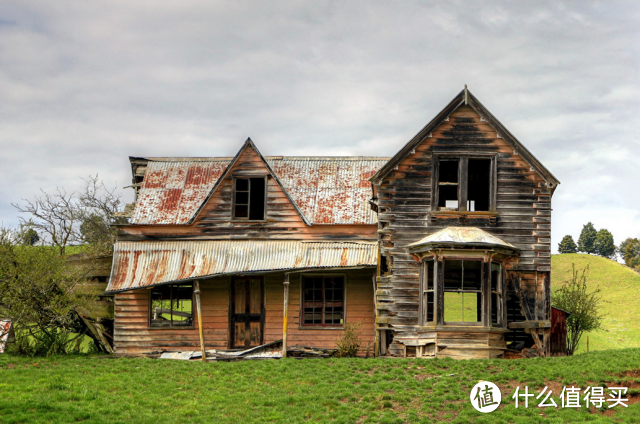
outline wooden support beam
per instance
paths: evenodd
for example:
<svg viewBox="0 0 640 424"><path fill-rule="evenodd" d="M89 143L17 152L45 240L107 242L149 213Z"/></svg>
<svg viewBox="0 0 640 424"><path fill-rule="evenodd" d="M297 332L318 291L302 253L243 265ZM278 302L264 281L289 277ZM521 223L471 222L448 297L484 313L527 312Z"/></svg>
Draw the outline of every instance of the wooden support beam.
<svg viewBox="0 0 640 424"><path fill-rule="evenodd" d="M285 276L283 284L284 286L284 299L283 322L283 346L282 357L285 358L287 357L287 341L288 319L288 313L289 291L289 284L290 286L289 278L289 274L285 272Z"/></svg>
<svg viewBox="0 0 640 424"><path fill-rule="evenodd" d="M198 317L198 323L200 343L201 345L202 361L206 363L206 354L204 338L203 331L203 323L201 310L200 289L199 281L197 279L194 283L194 292L196 300L197 313Z"/></svg>
<svg viewBox="0 0 640 424"><path fill-rule="evenodd" d="M523 328L548 328L552 327L550 321L524 321L520 322L511 322L508 324L508 328L512 329Z"/></svg>
<svg viewBox="0 0 640 424"><path fill-rule="evenodd" d="M379 335L380 331L377 327L377 319L378 315L377 308L376 293L377 287L376 280L376 276L375 272L372 278L373 282L373 297L374 319L374 352L373 356L378 357L380 353L380 339Z"/></svg>

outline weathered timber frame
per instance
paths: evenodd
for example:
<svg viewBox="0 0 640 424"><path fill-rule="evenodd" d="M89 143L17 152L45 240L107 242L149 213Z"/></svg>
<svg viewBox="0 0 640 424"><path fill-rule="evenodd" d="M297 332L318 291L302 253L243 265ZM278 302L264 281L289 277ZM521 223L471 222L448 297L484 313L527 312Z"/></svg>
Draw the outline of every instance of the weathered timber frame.
<svg viewBox="0 0 640 424"><path fill-rule="evenodd" d="M261 176L245 175L234 175L232 178L233 195L231 211L232 217L231 216L232 221L251 222L265 222L267 219L267 203L268 185L269 179L267 175ZM263 219L257 220L250 220L251 210L251 180L262 178L264 179L264 188L263 211ZM241 179L248 180L248 190L247 217L236 217L236 192L237 180Z"/></svg>
<svg viewBox="0 0 640 424"><path fill-rule="evenodd" d="M496 164L497 158L497 153L455 152L457 153L433 153L432 157L433 165L433 172L431 191L433 194L433 200L431 203L431 211L438 211L439 197L440 193L439 186L439 166L441 161L448 160L455 160L459 161L458 172L458 211L463 212L467 212L468 187L468 163L469 159L484 159L491 160L489 196L489 210L485 211L474 211L479 213L486 212L496 212L497 196L497 168Z"/></svg>
<svg viewBox="0 0 640 424"><path fill-rule="evenodd" d="M344 273L334 273L328 272L326 273L300 273L299 277L300 291L299 323L298 328L300 330L344 330L344 325L347 321L347 275ZM304 324L304 286L303 281L305 277L343 277L343 324ZM323 289L323 298L324 296L324 287ZM323 322L324 320L324 311L323 313Z"/></svg>

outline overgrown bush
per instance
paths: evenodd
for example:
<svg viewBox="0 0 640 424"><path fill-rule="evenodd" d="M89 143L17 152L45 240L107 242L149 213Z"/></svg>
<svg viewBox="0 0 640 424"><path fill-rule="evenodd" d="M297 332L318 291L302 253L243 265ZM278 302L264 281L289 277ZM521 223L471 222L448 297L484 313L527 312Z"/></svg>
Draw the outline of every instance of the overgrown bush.
<svg viewBox="0 0 640 424"><path fill-rule="evenodd" d="M573 355L579 344L581 337L585 331L591 331L600 328L603 318L600 313L600 309L602 302L602 297L598 294L602 291L599 287L589 293L587 290L587 284L589 269L588 265L580 274L575 268L575 264L572 264L572 279L566 283L552 295L552 306L569 312L571 315L567 317L566 323L567 331L567 350L569 355Z"/></svg>
<svg viewBox="0 0 640 424"><path fill-rule="evenodd" d="M90 298L76 290L77 285L84 281L87 270L82 267L71 265L55 246L30 246L16 243L21 239L18 234L2 230L0 234L0 317L11 319L16 342L8 348L16 353L32 356L47 356L67 353L71 353L74 349L73 343L84 331L76 310L86 306Z"/></svg>
<svg viewBox="0 0 640 424"><path fill-rule="evenodd" d="M336 340L337 350L337 357L355 357L361 344L360 336L360 328L363 322L362 320L354 324L352 323L345 323L343 334Z"/></svg>

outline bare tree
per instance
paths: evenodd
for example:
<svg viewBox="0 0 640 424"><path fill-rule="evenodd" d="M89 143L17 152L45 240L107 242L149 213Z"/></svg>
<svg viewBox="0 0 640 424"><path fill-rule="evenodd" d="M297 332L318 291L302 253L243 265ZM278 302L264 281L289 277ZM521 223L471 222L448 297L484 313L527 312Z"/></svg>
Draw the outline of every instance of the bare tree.
<svg viewBox="0 0 640 424"><path fill-rule="evenodd" d="M117 223L120 218L114 216L124 206L121 198L121 194L117 192L117 185L109 189L97 174L84 179L85 186L81 192L68 192L63 188L57 187L54 193L49 193L41 190L42 195L32 200L24 199L25 205L12 205L21 213L28 214L27 218L20 217L21 225L34 230L41 236L42 244L50 244L57 247L63 256L68 245L84 243L89 246L91 253L102 254L109 254L115 241L116 231L111 225Z"/></svg>
<svg viewBox="0 0 640 424"><path fill-rule="evenodd" d="M23 199L25 206L12 204L19 212L31 215L27 219L20 217L21 224L29 227L46 237L47 241L58 248L62 256L67 245L81 241L79 228L84 216L80 202L75 192L67 193L65 189L57 187L54 193L48 193L42 190L42 195L33 200Z"/></svg>

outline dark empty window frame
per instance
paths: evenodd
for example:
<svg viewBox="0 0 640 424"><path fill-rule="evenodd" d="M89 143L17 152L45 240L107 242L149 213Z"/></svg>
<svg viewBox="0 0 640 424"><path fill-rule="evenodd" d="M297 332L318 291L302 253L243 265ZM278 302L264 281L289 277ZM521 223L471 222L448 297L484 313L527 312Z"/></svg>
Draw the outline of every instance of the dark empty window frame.
<svg viewBox="0 0 640 424"><path fill-rule="evenodd" d="M301 327L330 327L341 328L344 326L345 314L345 300L346 294L345 279L345 275L302 275L302 290L301 299L302 303L300 323Z"/></svg>
<svg viewBox="0 0 640 424"><path fill-rule="evenodd" d="M181 285L167 285L154 287L150 290L149 327L157 328L175 327L182 328L189 327L193 328L194 324L193 295L193 284L183 284Z"/></svg>
<svg viewBox="0 0 640 424"><path fill-rule="evenodd" d="M495 212L496 196L496 154L473 154L434 154L433 159L434 172L433 177L432 195L433 200L431 210L436 211L490 212Z"/></svg>
<svg viewBox="0 0 640 424"><path fill-rule="evenodd" d="M266 177L260 177L256 178L234 178L233 187L233 220L264 221L266 216L266 193L267 181Z"/></svg>

